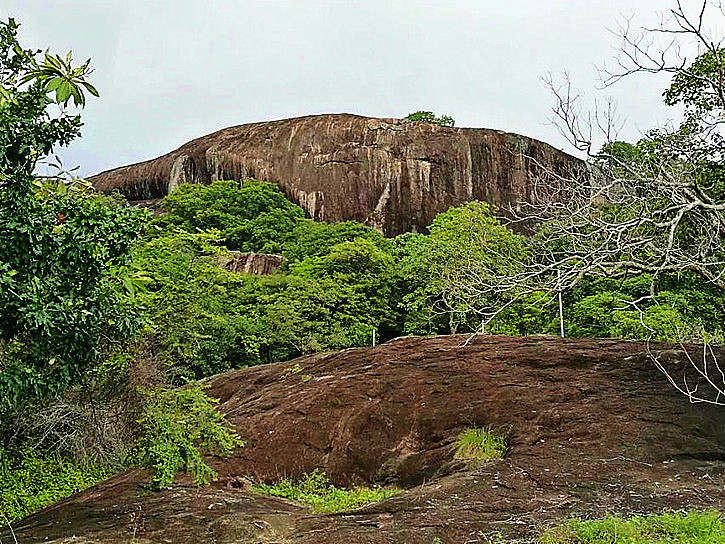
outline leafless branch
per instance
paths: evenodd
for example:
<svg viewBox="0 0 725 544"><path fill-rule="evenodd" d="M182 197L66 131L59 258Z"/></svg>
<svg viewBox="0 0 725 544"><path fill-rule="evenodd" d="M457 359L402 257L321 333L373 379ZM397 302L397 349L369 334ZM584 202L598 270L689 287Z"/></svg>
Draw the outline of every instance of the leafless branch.
<svg viewBox="0 0 725 544"><path fill-rule="evenodd" d="M531 181L531 198L500 210L506 220L523 225L537 223L542 226L532 238L527 258L517 261L509 255L496 256L509 262L514 272L498 273L475 259L464 260L446 276L443 307L477 315L481 330L516 302L536 292L547 294L539 299L542 304L553 303L557 294L573 289L585 276L623 278L646 273L650 279L650 293L640 299L620 302L624 306L638 310L642 329L654 333L645 320L643 305L657 303L658 282L663 276L678 277L695 275L712 285L725 290L725 200L703 171L703 164L721 164L725 158L725 138L719 129L725 121L725 57L720 40L708 27L708 14L715 8L725 15L722 3L703 0L696 13L687 13L679 0L674 0L674 6L656 28L633 29L632 19L625 19L617 30L622 42L614 68L601 71L605 88L635 73L666 73L692 94L680 99L686 105L686 116L681 126L653 131L647 137L648 143L641 148L615 142L621 125L612 100L599 101L593 114L583 113L582 98L566 72L558 83L550 74L543 78L554 99L552 122L573 148L588 155L581 168L569 175L546 167L530 156L523 159L535 164L538 175ZM702 356L695 359L686 349L689 372L674 375L655 353L652 359L670 382L693 402L725 404L725 365L719 362L714 352L705 341ZM705 340L694 329L681 332L682 341ZM707 71L692 63L710 53ZM599 146L593 141L595 137L609 145Z"/></svg>

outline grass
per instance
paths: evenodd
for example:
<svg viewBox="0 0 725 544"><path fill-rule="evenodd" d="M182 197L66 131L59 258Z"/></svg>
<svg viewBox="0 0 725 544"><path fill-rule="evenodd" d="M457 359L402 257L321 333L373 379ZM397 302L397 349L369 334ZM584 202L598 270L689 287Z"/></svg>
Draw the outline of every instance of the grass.
<svg viewBox="0 0 725 544"><path fill-rule="evenodd" d="M689 512L684 514L678 513L667 513L644 516L635 516L625 520L617 517L608 517L601 519L588 521L570 520L544 534L540 541L541 544L725 544L725 525L718 512Z"/></svg>
<svg viewBox="0 0 725 544"><path fill-rule="evenodd" d="M110 473L107 468L80 463L58 457L42 458L30 453L18 455L6 466L0 468L0 525L20 519L75 492L83 490L105 479Z"/></svg>
<svg viewBox="0 0 725 544"><path fill-rule="evenodd" d="M285 479L280 480L272 485L259 484L252 487L254 491L273 496L280 497L311 506L320 513L332 513L356 508L365 504L385 499L401 492L396 489L370 488L357 488L350 490L338 488L331 484L325 474L315 470L300 480L295 482Z"/></svg>
<svg viewBox="0 0 725 544"><path fill-rule="evenodd" d="M508 433L495 431L489 427L470 427L463 430L454 444L455 452L454 459L481 461L488 461L503 458L508 449Z"/></svg>

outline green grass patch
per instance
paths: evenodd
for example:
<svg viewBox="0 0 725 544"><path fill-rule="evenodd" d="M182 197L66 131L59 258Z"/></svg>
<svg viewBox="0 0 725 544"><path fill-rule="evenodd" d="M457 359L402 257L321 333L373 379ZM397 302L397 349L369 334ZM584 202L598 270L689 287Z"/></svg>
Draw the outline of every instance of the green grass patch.
<svg viewBox="0 0 725 544"><path fill-rule="evenodd" d="M280 480L272 485L259 484L252 487L253 491L273 496L280 497L311 506L320 513L332 513L356 508L366 504L388 498L400 492L396 489L372 488L357 488L350 490L338 488L331 484L325 474L315 470L300 480L295 482L285 479Z"/></svg>
<svg viewBox="0 0 725 544"><path fill-rule="evenodd" d="M103 480L110 475L110 471L102 467L75 462L59 457L42 458L33 453L25 453L12 456L4 465L0 465L0 525L20 519L75 492L81 491Z"/></svg>
<svg viewBox="0 0 725 544"><path fill-rule="evenodd" d="M602 519L586 521L570 520L544 534L540 540L541 544L725 544L725 526L719 513L715 512L690 512L685 514L677 513L667 513L644 516L634 516L626 520L618 517L607 517Z"/></svg>
<svg viewBox="0 0 725 544"><path fill-rule="evenodd" d="M503 458L508 448L508 432L496 431L489 427L470 427L463 430L459 435L454 445L455 452L454 459L481 461L488 461Z"/></svg>

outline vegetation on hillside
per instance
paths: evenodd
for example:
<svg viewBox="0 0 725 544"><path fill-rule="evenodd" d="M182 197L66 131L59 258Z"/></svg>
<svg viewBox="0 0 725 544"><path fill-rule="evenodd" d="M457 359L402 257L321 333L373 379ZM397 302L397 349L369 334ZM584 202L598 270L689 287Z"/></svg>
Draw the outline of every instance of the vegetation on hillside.
<svg viewBox="0 0 725 544"><path fill-rule="evenodd" d="M455 120L451 117L447 115L437 116L432 112L428 111L417 111L407 115L404 119L405 121L424 122L440 125L438 126L444 126L453 127L455 124Z"/></svg>

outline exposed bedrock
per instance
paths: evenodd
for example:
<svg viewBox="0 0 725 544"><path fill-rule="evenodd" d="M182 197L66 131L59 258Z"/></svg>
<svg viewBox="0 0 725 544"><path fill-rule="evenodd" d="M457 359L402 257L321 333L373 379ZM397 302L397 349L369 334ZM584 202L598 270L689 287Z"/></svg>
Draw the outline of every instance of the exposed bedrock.
<svg viewBox="0 0 725 544"><path fill-rule="evenodd" d="M14 524L14 535L0 523L0 542L30 544L168 543L269 544L411 544L493 542L484 536L501 533L504 541L531 542L542 528L573 515L584 518L657 512L667 509L721 509L725 501L725 411L722 407L694 404L673 389L649 357L655 353L677 381L700 355L702 347L602 339L527 338L443 336L395 339L380 346L311 355L286 362L231 371L207 379L209 396L220 399L219 409L247 442L227 459L208 459L220 478L211 487L197 488L185 477L157 494L143 490L149 476L136 470L123 473ZM303 506L252 492L248 482L295 478L316 469L324 471L337 484L393 483L406 489L390 499L340 514L320 515ZM472 425L510 431L509 450L503 459L485 463L465 463L454 459L454 443L461 430ZM691 373L689 384L699 383ZM722 361L721 349L713 353Z"/></svg>
<svg viewBox="0 0 725 544"><path fill-rule="evenodd" d="M208 183L214 180L253 178L275 182L288 198L302 206L313 219L325 221L358 220L378 229L387 235L423 230L437 213L473 199L499 204L555 198L558 174L564 174L577 166L579 161L547 144L524 136L487 129L442 127L426 123L414 123L391 119L370 118L346 114L330 114L234 126L194 140L159 158L104 172L90 178L95 187L104 191L119 190L131 201L161 198L180 183Z"/></svg>

